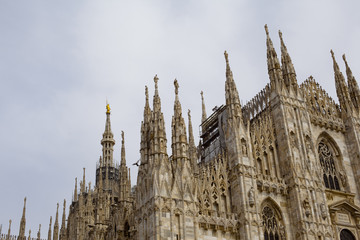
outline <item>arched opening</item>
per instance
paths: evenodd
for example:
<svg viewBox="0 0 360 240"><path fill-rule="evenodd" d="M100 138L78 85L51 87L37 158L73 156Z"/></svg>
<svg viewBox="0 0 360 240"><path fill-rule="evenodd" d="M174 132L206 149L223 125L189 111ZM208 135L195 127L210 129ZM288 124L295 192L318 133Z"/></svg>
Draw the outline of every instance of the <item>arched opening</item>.
<svg viewBox="0 0 360 240"><path fill-rule="evenodd" d="M130 237L130 226L128 222L129 221L126 221L124 227L124 236L126 237Z"/></svg>
<svg viewBox="0 0 360 240"><path fill-rule="evenodd" d="M340 240L356 240L355 236L353 234L350 230L346 229L343 229L340 233Z"/></svg>
<svg viewBox="0 0 360 240"><path fill-rule="evenodd" d="M262 210L262 220L264 239L267 240L286 240L285 228L281 220L281 218L280 214L276 211L274 207L269 204L265 204L265 205Z"/></svg>
<svg viewBox="0 0 360 240"><path fill-rule="evenodd" d="M338 168L339 168L336 162L337 160L337 155L338 155L336 150L332 144L324 138L318 143L318 153L321 169L322 167L323 174L323 178L325 187L330 189L339 190L341 189L339 181L338 182L339 176L339 172Z"/></svg>

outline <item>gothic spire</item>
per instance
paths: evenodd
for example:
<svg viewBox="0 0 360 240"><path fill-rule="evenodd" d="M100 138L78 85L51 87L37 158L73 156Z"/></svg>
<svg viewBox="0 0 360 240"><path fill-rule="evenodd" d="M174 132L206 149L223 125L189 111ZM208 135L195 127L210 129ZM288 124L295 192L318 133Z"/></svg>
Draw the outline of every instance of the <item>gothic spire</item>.
<svg viewBox="0 0 360 240"><path fill-rule="evenodd" d="M151 154L155 154L160 153L166 154L167 153L166 146L166 132L164 119L163 114L161 110L161 102L158 90L158 83L159 79L156 74L154 78L155 88L155 93L153 99L153 110L151 126L150 127L152 131L153 136L149 136L152 138Z"/></svg>
<svg viewBox="0 0 360 240"><path fill-rule="evenodd" d="M154 112L161 112L161 100L159 96L158 87L158 83L159 79L156 74L154 78L155 88L155 93L153 99L153 108Z"/></svg>
<svg viewBox="0 0 360 240"><path fill-rule="evenodd" d="M201 93L202 105L202 122L204 122L207 118L205 103L203 95L203 91L201 91L200 95Z"/></svg>
<svg viewBox="0 0 360 240"><path fill-rule="evenodd" d="M126 167L126 163L125 150L125 145L124 132L122 131L121 135L122 139L121 154L121 163L122 167L124 164Z"/></svg>
<svg viewBox="0 0 360 240"><path fill-rule="evenodd" d="M60 239L63 240L65 239L66 233L66 222L65 224L66 220L66 201L64 198L63 207L62 222L60 232Z"/></svg>
<svg viewBox="0 0 360 240"><path fill-rule="evenodd" d="M26 210L26 200L27 200L25 196L24 201L24 203L22 217L20 222L19 237L20 239L24 239L25 237L25 230L26 220L25 216Z"/></svg>
<svg viewBox="0 0 360 240"><path fill-rule="evenodd" d="M149 118L151 114L151 111L149 103L149 97L148 88L149 87L145 86L145 98L146 96L144 111L144 120Z"/></svg>
<svg viewBox="0 0 360 240"><path fill-rule="evenodd" d="M80 188L81 186L81 193L80 194L84 193L85 191L86 184L85 177L85 168L83 168L83 181L82 179L80 186L81 184Z"/></svg>
<svg viewBox="0 0 360 240"><path fill-rule="evenodd" d="M191 116L191 112L189 108L188 110L188 125L189 131L188 129L189 133L189 146L192 146L196 148L195 142L194 141L193 130Z"/></svg>
<svg viewBox="0 0 360 240"><path fill-rule="evenodd" d="M175 92L174 113L174 114L172 118L172 149L173 159L176 160L179 158L187 158L188 153L187 151L188 146L186 134L186 128L184 120L182 116L182 110L178 95L179 87L178 81L175 78L174 82Z"/></svg>
<svg viewBox="0 0 360 240"><path fill-rule="evenodd" d="M51 232L52 220L52 216L50 216L50 220L48 234L48 240L51 240L51 236L52 230Z"/></svg>
<svg viewBox="0 0 360 240"><path fill-rule="evenodd" d="M188 110L188 119L189 143L189 157L192 163L192 167L194 167L195 172L197 169L197 149L195 143L193 134L193 130L191 118L191 112L192 111Z"/></svg>
<svg viewBox="0 0 360 240"><path fill-rule="evenodd" d="M108 166L113 167L113 147L115 144L114 136L111 130L111 123L110 118L111 110L109 105L107 102L106 109L106 121L105 130L103 134L103 138L101 141L101 143L103 147L102 149L103 153L103 159L105 166Z"/></svg>
<svg viewBox="0 0 360 240"><path fill-rule="evenodd" d="M343 59L345 63L346 67L346 71L348 82L348 86L349 92L352 102L354 106L359 113L360 109L360 92L359 87L355 78L353 75L351 70L346 59L345 54L343 54Z"/></svg>
<svg viewBox="0 0 360 240"><path fill-rule="evenodd" d="M55 221L54 225L53 240L58 240L59 225L58 224L58 215L59 203L57 203L57 207Z"/></svg>
<svg viewBox="0 0 360 240"><path fill-rule="evenodd" d="M120 182L119 180L120 187L119 191L120 195L120 201L122 201L126 199L127 198L126 194L128 193L127 185L128 179L128 169L126 165L125 150L124 136L124 132L122 130L122 141L121 156L120 175Z"/></svg>
<svg viewBox="0 0 360 240"><path fill-rule="evenodd" d="M339 99L340 105L343 113L352 113L353 107L347 86L345 82L345 78L340 70L335 58L334 53L331 49L331 56L332 54L334 72L335 82L337 95Z"/></svg>
<svg viewBox="0 0 360 240"><path fill-rule="evenodd" d="M12 221L10 218L9 222L8 235L9 237L11 233L11 225Z"/></svg>
<svg viewBox="0 0 360 240"><path fill-rule="evenodd" d="M298 86L297 84L295 68L294 67L291 58L289 54L286 46L283 40L282 33L279 29L279 35L281 43L281 58L282 70L284 82L289 91L291 88L296 91Z"/></svg>
<svg viewBox="0 0 360 240"><path fill-rule="evenodd" d="M77 199L77 194L78 196L77 191L77 176L75 179L75 183L74 196L74 200L76 203Z"/></svg>
<svg viewBox="0 0 360 240"><path fill-rule="evenodd" d="M98 190L102 191L103 189L103 181L102 168L99 168L99 181Z"/></svg>
<svg viewBox="0 0 360 240"><path fill-rule="evenodd" d="M225 91L226 105L228 106L229 112L229 118L238 119L242 122L242 117L241 106L239 96L234 79L233 80L233 76L229 63L228 54L225 50L224 54L226 62L226 74Z"/></svg>
<svg viewBox="0 0 360 240"><path fill-rule="evenodd" d="M39 229L37 233L37 240L40 240L41 236L41 224L39 224Z"/></svg>
<svg viewBox="0 0 360 240"><path fill-rule="evenodd" d="M271 89L276 92L279 93L282 89L283 80L282 77L280 65L278 58L271 39L269 35L269 33L267 25L265 25L265 29L267 38L266 42L267 48L267 58L268 72L270 80Z"/></svg>

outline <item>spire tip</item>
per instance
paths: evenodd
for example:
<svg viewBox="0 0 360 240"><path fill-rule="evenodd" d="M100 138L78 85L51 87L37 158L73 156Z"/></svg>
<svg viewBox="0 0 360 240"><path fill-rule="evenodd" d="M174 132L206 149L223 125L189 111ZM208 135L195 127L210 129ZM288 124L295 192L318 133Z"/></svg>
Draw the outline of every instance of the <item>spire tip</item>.
<svg viewBox="0 0 360 240"><path fill-rule="evenodd" d="M110 114L110 111L111 109L109 104L107 100L106 107L106 114Z"/></svg>
<svg viewBox="0 0 360 240"><path fill-rule="evenodd" d="M174 82L175 90L175 94L178 95L179 84L178 83L177 79L175 78Z"/></svg>
<svg viewBox="0 0 360 240"><path fill-rule="evenodd" d="M226 62L228 62L228 54L226 50L225 49L224 54Z"/></svg>
<svg viewBox="0 0 360 240"><path fill-rule="evenodd" d="M266 35L269 35L268 27L266 23L264 26L266 33Z"/></svg>
<svg viewBox="0 0 360 240"><path fill-rule="evenodd" d="M333 58L334 58L334 53L332 49L331 48L330 52Z"/></svg>

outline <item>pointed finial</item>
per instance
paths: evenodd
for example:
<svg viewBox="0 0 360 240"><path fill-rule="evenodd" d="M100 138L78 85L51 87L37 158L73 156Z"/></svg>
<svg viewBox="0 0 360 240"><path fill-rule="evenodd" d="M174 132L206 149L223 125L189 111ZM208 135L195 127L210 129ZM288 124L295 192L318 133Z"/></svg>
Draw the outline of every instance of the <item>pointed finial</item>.
<svg viewBox="0 0 360 240"><path fill-rule="evenodd" d="M226 63L230 62L228 60L228 54L226 50L225 49L224 54L226 62Z"/></svg>
<svg viewBox="0 0 360 240"><path fill-rule="evenodd" d="M155 90L159 89L158 88L158 84L159 78L157 77L157 73L154 77L155 86Z"/></svg>
<svg viewBox="0 0 360 240"><path fill-rule="evenodd" d="M200 95L201 93L202 105L202 122L204 122L207 118L205 103L203 95L203 91L201 91Z"/></svg>
<svg viewBox="0 0 360 240"><path fill-rule="evenodd" d="M148 103L149 97L148 88L149 87L145 86L145 92L146 100Z"/></svg>
<svg viewBox="0 0 360 240"><path fill-rule="evenodd" d="M188 118L191 119L191 112L189 108L188 111Z"/></svg>
<svg viewBox="0 0 360 240"><path fill-rule="evenodd" d="M333 60L333 66L335 71L340 71L338 64L337 64L333 50L331 48L330 52Z"/></svg>
<svg viewBox="0 0 360 240"><path fill-rule="evenodd" d="M279 32L279 36L281 40L282 41L283 41L281 29L280 31L279 29L278 34Z"/></svg>
<svg viewBox="0 0 360 240"><path fill-rule="evenodd" d="M9 222L8 235L9 236L10 236L11 228L12 221L10 218Z"/></svg>
<svg viewBox="0 0 360 240"><path fill-rule="evenodd" d="M124 143L124 131L121 131L122 143L123 145Z"/></svg>
<svg viewBox="0 0 360 240"><path fill-rule="evenodd" d="M266 35L269 35L268 27L266 23L264 26L266 33Z"/></svg>
<svg viewBox="0 0 360 240"><path fill-rule="evenodd" d="M109 103L107 103L106 106L106 113L109 114L110 114L110 110L111 110Z"/></svg>
<svg viewBox="0 0 360 240"><path fill-rule="evenodd" d="M335 58L333 50L331 48L330 52L332 56L332 57L335 61Z"/></svg>
<svg viewBox="0 0 360 240"><path fill-rule="evenodd" d="M342 57L344 61L346 66L348 66L348 65L345 54L343 54Z"/></svg>
<svg viewBox="0 0 360 240"><path fill-rule="evenodd" d="M174 82L175 90L175 94L178 95L179 84L178 83L177 79L175 78Z"/></svg>
<svg viewBox="0 0 360 240"><path fill-rule="evenodd" d="M40 240L41 234L41 224L39 224L39 229L37 233L37 240Z"/></svg>

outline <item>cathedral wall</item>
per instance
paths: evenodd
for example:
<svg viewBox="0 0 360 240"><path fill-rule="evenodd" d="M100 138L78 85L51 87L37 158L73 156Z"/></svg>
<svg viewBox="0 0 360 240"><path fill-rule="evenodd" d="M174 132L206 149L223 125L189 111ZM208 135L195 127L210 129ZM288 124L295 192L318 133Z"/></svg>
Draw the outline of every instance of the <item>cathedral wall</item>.
<svg viewBox="0 0 360 240"><path fill-rule="evenodd" d="M236 240L236 237L234 233L228 232L218 229L219 230L212 229L208 229L200 228L199 231L198 238L196 239L201 240Z"/></svg>
<svg viewBox="0 0 360 240"><path fill-rule="evenodd" d="M330 129L325 129L316 125L312 125L312 129L313 137L314 148L316 151L317 161L319 161L317 150L318 152L319 137L323 137L327 138L331 141L333 141L338 148L339 152L339 157L337 158L342 160L337 162L339 167L338 171L343 173L345 177L345 181L341 184L346 186L340 190L353 193L356 193L354 201L357 206L360 202L359 199L359 195L357 191L356 180L352 168L350 159L356 156L350 156L348 149L348 147L346 143L345 136L342 132L329 130ZM335 203L335 201L341 199L333 199Z"/></svg>

